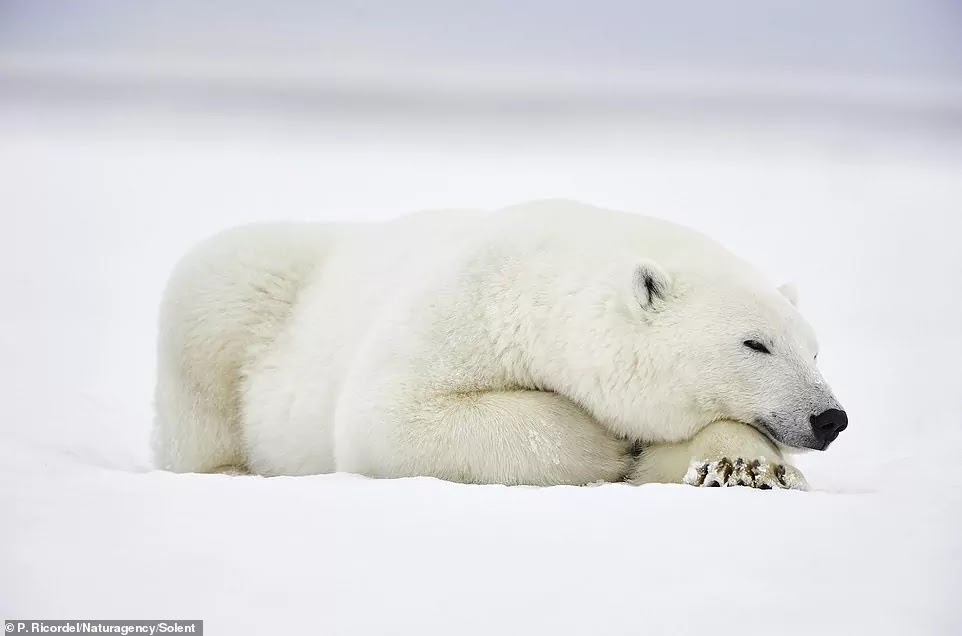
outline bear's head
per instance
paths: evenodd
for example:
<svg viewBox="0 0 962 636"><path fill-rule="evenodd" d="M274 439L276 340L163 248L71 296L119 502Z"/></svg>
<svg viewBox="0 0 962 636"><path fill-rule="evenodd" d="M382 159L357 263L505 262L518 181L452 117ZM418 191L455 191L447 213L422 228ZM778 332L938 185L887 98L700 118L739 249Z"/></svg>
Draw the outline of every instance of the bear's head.
<svg viewBox="0 0 962 636"><path fill-rule="evenodd" d="M621 384L636 394L620 411L629 417L619 424L625 435L643 437L635 427L663 432L663 442L684 439L714 420L734 420L752 425L778 443L789 447L824 450L847 427L847 416L817 367L818 346L813 330L798 311L794 288L771 285L746 265L734 272L728 267L722 272L702 271L673 277L655 263L645 261L635 266L630 297L631 310L623 314L620 337L632 340L632 368Z"/></svg>

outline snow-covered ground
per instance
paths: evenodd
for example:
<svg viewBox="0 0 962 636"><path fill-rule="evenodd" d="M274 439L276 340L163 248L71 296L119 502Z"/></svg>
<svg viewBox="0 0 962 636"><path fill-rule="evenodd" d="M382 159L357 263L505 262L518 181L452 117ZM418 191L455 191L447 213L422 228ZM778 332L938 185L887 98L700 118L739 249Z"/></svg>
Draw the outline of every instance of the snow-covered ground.
<svg viewBox="0 0 962 636"><path fill-rule="evenodd" d="M426 97L400 83L372 92L361 86L313 91L297 73L280 85L168 82L165 67L139 85L115 66L77 82L43 64L12 63L0 48L0 272L0 618L200 618L210 634L656 634L667 633L962 634L962 470L962 251L962 100L950 81L892 92L854 83L743 86L735 93L658 79L578 102L587 86L563 82L525 94L526 83L485 85L472 76ZM430 479L379 481L348 475L282 478L175 475L152 470L148 454L156 306L168 270L187 246L223 227L258 219L379 220L421 208L492 208L540 197L567 197L667 218L699 228L771 273L774 280L794 280L821 341L820 364L849 413L852 424L828 452L798 458L814 492L707 489L668 485L535 488L457 485Z"/></svg>
<svg viewBox="0 0 962 636"><path fill-rule="evenodd" d="M464 634L527 633L611 634L779 631L783 633L951 633L962 628L957 592L962 581L962 477L957 467L962 435L959 361L962 351L958 206L962 199L962 161L939 136L909 147L852 142L849 135L810 137L767 130L652 127L552 136L433 136L415 128L384 138L352 123L277 133L222 121L116 120L92 126L8 108L0 134L0 190L4 219L0 260L5 277L0 330L4 416L0 423L0 613L7 617L203 618L210 633ZM771 271L773 277L797 280L806 311L821 335L823 367L851 415L852 426L828 452L799 459L816 491L809 493L614 485L547 489L461 486L428 479L377 481L346 475L272 479L168 474L151 470L147 453L156 304L167 270L187 245L223 226L255 219L377 219L424 207L492 207L549 194L641 211L695 225Z"/></svg>

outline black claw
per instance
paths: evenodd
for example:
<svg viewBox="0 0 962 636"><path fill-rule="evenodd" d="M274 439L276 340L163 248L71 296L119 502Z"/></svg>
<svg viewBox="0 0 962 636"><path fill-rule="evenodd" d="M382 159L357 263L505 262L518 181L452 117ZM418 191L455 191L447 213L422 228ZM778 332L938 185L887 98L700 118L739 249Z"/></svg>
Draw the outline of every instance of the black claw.
<svg viewBox="0 0 962 636"><path fill-rule="evenodd" d="M733 471L732 465L730 461L727 457L723 457L719 462L719 470L721 474L721 481L727 482L731 475Z"/></svg>
<svg viewBox="0 0 962 636"><path fill-rule="evenodd" d="M784 465L778 464L775 469L775 477L780 483L785 484L785 480L786 470Z"/></svg>
<svg viewBox="0 0 962 636"><path fill-rule="evenodd" d="M734 485L749 486L753 484L753 478L748 468L746 461L743 458L737 457L733 465Z"/></svg>

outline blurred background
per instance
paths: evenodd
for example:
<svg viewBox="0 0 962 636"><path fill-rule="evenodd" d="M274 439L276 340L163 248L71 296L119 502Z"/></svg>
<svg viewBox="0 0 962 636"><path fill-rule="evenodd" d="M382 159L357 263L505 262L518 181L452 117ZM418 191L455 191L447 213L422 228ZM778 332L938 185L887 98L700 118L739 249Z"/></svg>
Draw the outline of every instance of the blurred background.
<svg viewBox="0 0 962 636"><path fill-rule="evenodd" d="M126 468L146 467L156 307L166 275L181 252L204 236L235 223L272 219L379 220L422 208L494 208L538 197L565 197L675 220L707 233L769 272L775 281L794 280L800 287L803 309L822 339L821 362L854 423L828 454L803 458L824 487L864 487L907 449L962 439L960 254L958 249L962 177L962 5L952 1L844 0L830 3L758 0L661 2L540 0L461 3L424 0L369 2L126 0L0 0L0 261L5 277L0 339L7 417L5 433Z"/></svg>

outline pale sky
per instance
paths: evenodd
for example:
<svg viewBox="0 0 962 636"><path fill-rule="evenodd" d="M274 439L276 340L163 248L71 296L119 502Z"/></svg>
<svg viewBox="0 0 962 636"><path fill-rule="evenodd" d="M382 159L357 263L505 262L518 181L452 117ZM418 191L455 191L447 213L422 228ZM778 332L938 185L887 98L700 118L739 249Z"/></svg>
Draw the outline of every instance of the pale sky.
<svg viewBox="0 0 962 636"><path fill-rule="evenodd" d="M760 0L659 2L624 0L579 1L571 0L496 0L482 3L429 0L338 2L255 0L210 1L182 0L87 0L71 2L52 0L1 0L0 5L0 56L79 54L132 58L170 54L213 58L239 56L302 62L316 60L424 66L439 63L473 69L646 71L656 69L794 70L880 76L945 79L962 78L962 4L951 0L850 0L831 2Z"/></svg>

